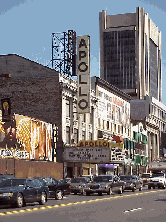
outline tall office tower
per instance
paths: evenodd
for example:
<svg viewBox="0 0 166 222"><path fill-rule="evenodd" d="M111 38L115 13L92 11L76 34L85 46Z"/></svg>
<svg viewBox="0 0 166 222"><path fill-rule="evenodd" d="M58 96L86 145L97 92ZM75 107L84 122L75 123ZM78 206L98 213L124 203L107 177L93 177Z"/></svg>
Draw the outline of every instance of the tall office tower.
<svg viewBox="0 0 166 222"><path fill-rule="evenodd" d="M133 99L143 99L147 95L151 96L155 98L159 101L162 101L161 94L161 33L158 28L148 16L148 14L144 12L144 8L136 7L136 13L131 13L115 15L106 15L106 9L99 13L100 35L100 60L101 78L105 80L119 88L125 92L131 95Z"/></svg>

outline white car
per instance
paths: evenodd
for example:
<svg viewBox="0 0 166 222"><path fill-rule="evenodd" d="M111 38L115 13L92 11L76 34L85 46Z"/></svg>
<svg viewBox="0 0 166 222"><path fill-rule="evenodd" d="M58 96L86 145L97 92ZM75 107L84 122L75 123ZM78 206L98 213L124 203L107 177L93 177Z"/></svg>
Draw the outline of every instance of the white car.
<svg viewBox="0 0 166 222"><path fill-rule="evenodd" d="M148 183L148 189L151 189L152 186L154 190L155 188L156 187L165 189L166 185L166 178L165 173L154 173L150 179Z"/></svg>

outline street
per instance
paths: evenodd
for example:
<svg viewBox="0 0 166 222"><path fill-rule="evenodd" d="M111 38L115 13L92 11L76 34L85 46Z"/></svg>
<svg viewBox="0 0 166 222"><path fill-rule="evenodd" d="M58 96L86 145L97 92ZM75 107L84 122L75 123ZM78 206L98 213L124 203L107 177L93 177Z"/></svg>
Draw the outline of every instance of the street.
<svg viewBox="0 0 166 222"><path fill-rule="evenodd" d="M110 196L104 194L103 196L93 195L89 196L77 195L70 194L72 195L66 197L61 201L49 199L46 205L42 206L37 203L35 204L27 204L27 206L20 209L16 208L6 207L1 206L0 213L0 221L15 221L19 222L24 221L40 221L40 222L49 220L50 221L91 221L95 222L124 221L130 222L137 221L161 221L165 221L165 217L166 209L165 205L166 203L166 191L161 189L151 190L146 189L148 188L143 188L143 191L135 191L137 192L126 191L121 195L116 193Z"/></svg>

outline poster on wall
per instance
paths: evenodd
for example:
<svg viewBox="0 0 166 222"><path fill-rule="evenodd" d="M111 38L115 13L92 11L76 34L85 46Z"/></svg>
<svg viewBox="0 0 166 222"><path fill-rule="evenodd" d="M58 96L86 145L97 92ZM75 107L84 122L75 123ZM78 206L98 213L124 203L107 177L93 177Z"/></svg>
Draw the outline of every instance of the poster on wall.
<svg viewBox="0 0 166 222"><path fill-rule="evenodd" d="M52 124L46 123L37 119L33 119L29 117L21 115L16 114L12 117L10 122L2 122L2 113L0 110L0 158L10 157L13 158L30 159L34 159L38 160L41 159L52 160L52 146L51 142L52 138Z"/></svg>

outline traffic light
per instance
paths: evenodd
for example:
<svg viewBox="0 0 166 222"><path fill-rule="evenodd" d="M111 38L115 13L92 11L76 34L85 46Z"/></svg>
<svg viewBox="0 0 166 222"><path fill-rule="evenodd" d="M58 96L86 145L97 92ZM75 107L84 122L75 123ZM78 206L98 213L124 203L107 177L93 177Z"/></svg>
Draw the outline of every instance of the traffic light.
<svg viewBox="0 0 166 222"><path fill-rule="evenodd" d="M10 122L11 118L11 103L10 98L4 98L6 99L1 99L2 111L2 122Z"/></svg>

